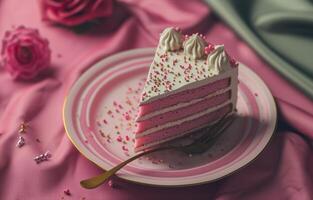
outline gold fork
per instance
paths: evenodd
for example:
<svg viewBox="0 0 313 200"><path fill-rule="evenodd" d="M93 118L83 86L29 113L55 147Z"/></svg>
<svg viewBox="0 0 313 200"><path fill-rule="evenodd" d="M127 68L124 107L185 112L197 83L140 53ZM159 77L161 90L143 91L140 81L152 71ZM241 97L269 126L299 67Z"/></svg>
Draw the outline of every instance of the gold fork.
<svg viewBox="0 0 313 200"><path fill-rule="evenodd" d="M219 136L230 126L234 119L233 116L224 115L220 121L209 127L201 130L202 131L208 131L208 133L203 135L194 141L190 144L183 146L166 146L148 150L138 154L124 161L107 171L105 171L99 175L82 181L80 182L81 186L87 189L91 189L95 188L99 186L106 181L118 171L126 165L136 159L145 155L150 154L154 152L167 150L171 149L175 149L180 150L188 154L195 154L195 153L199 154L204 152L210 148L215 143L215 139Z"/></svg>

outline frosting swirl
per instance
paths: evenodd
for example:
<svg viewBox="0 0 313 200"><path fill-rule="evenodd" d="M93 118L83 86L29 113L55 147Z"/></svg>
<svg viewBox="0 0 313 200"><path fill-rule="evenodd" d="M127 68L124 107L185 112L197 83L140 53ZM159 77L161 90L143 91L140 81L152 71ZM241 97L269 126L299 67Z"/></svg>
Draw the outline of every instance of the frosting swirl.
<svg viewBox="0 0 313 200"><path fill-rule="evenodd" d="M217 45L219 46L215 46L215 50L214 50L208 55L207 60L208 64L211 69L212 74L216 75L220 73L219 72L223 71L223 66L227 64L229 61L228 57L225 52L224 49L224 45Z"/></svg>
<svg viewBox="0 0 313 200"><path fill-rule="evenodd" d="M166 28L162 33L160 37L159 45L166 51L174 51L180 49L182 46L182 36L180 32L176 31L173 27L168 27L170 28Z"/></svg>
<svg viewBox="0 0 313 200"><path fill-rule="evenodd" d="M204 50L206 45L206 41L203 39L197 34L194 34L188 38L184 43L184 51L185 55L186 55L192 58L193 59L198 59L202 58L205 54L205 52Z"/></svg>

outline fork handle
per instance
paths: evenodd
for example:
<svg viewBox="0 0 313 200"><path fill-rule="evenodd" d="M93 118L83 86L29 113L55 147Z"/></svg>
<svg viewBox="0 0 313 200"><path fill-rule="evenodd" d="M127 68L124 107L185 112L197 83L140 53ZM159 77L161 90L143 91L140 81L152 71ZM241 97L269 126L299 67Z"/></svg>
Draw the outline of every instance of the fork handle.
<svg viewBox="0 0 313 200"><path fill-rule="evenodd" d="M126 165L134 160L135 160L138 158L151 153L159 151L166 150L173 148L174 147L168 146L166 147L158 148L145 151L130 158L122 162L116 166L107 171L105 171L102 173L94 177L84 180L81 181L80 184L83 187L87 189L91 189L95 188L99 186L106 181L118 171Z"/></svg>

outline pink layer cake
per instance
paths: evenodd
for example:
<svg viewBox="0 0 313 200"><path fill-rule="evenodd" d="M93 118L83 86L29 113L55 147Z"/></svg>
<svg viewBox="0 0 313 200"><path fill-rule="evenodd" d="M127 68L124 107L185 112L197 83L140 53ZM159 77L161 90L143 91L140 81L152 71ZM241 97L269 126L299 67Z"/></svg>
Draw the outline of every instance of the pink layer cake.
<svg viewBox="0 0 313 200"><path fill-rule="evenodd" d="M234 113L237 98L238 70L236 62L228 56L224 49L224 45L213 45L208 43L202 35L196 34L189 36L183 36L178 29L170 28L166 28L161 34L159 42L142 94L138 115L136 120L137 124L135 148L135 152L158 146L173 139L182 137L188 134L217 122L225 115Z"/></svg>

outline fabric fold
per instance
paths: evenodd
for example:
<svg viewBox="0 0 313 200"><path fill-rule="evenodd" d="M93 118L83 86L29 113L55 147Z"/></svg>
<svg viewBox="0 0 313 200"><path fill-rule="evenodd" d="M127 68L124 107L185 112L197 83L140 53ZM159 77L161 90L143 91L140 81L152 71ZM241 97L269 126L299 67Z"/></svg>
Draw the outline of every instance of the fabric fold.
<svg viewBox="0 0 313 200"><path fill-rule="evenodd" d="M313 50L313 34L312 30L313 22L313 15L312 17L313 7L312 2L308 0L293 1L289 0L284 1L280 0L254 0L250 1L244 0L205 0L220 17L234 29L238 35L244 39L248 44L278 72L300 89L308 96L313 98L313 71L311 53Z"/></svg>

